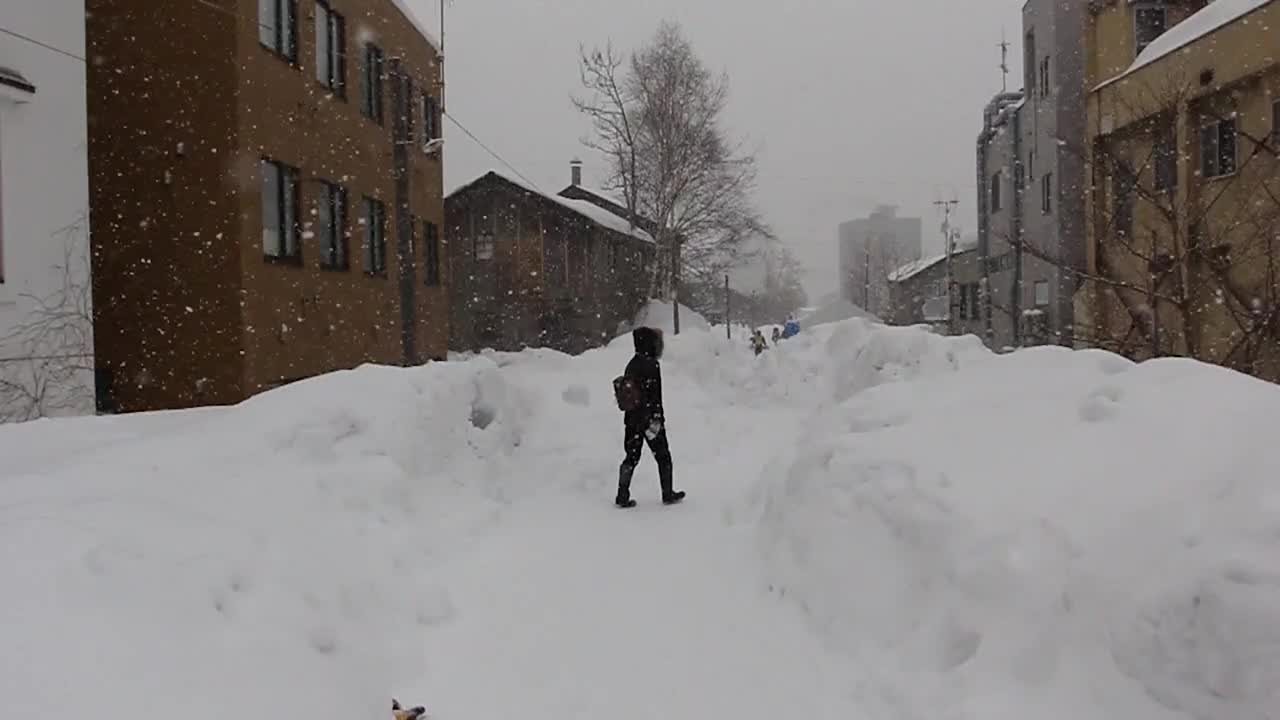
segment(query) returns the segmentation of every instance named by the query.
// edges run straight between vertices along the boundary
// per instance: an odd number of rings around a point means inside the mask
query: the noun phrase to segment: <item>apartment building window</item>
[[[429,286],[440,286],[440,239],[437,225],[431,222],[426,222],[424,235],[425,255],[425,283]]]
[[[1034,32],[1027,32],[1024,44],[1024,59],[1023,63],[1024,71],[1024,83],[1026,90],[1026,94],[1029,98],[1035,96],[1037,88],[1036,57],[1037,59],[1035,36]]]
[[[1042,195],[1042,213],[1049,214],[1052,212],[1053,204],[1053,172],[1045,174],[1042,179],[1042,185],[1041,189]]]
[[[300,261],[301,257],[298,199],[298,170],[277,161],[264,159],[261,164],[262,182],[262,235],[264,256],[270,259]]]
[[[1167,16],[1166,7],[1149,3],[1135,8],[1135,56],[1140,53],[1152,42],[1163,34],[1167,28]]]
[[[324,0],[318,0],[316,4],[315,23],[316,47],[316,77],[319,82],[340,97],[345,96],[345,66],[346,62],[345,31],[345,20],[342,15],[332,10]]]
[[[980,291],[981,287],[979,283],[973,283],[968,285],[968,289],[970,309],[970,319],[975,320],[980,320],[982,316],[981,309],[981,295]]]
[[[1237,132],[1235,119],[1225,119],[1208,124],[1201,129],[1201,163],[1202,175],[1207,178],[1226,176],[1235,173],[1237,164]]]
[[[414,88],[412,79],[405,74],[401,79],[401,92],[400,101],[397,107],[397,111],[403,119],[407,141],[413,142],[416,130],[415,118],[416,114],[414,98]]]
[[[1040,82],[1039,87],[1040,93],[1040,97],[1045,98],[1049,96],[1051,86],[1050,61],[1050,57],[1046,56],[1040,63],[1039,69],[1040,75]]]
[[[1273,155],[1280,154],[1280,100],[1275,100],[1273,104],[1272,133],[1272,151]]]
[[[386,273],[386,213],[385,204],[376,199],[365,196],[364,201],[364,216],[362,220],[364,227],[364,257],[366,274],[379,275]]]
[[[297,61],[296,0],[258,0],[259,13],[258,18],[260,44],[292,62]]]
[[[1153,150],[1154,179],[1153,186],[1156,191],[1167,191],[1176,188],[1178,171],[1176,141],[1176,128],[1171,122],[1157,129]]]
[[[493,259],[495,248],[495,240],[491,231],[483,231],[476,236],[474,247],[474,253],[476,260],[486,261]]]
[[[997,172],[992,175],[990,182],[990,212],[995,213],[1001,211],[1001,173]]]
[[[1134,221],[1134,190],[1136,182],[1136,175],[1130,162],[1125,159],[1117,159],[1111,179],[1113,198],[1113,210],[1112,223],[1116,237],[1126,240],[1132,237]]]
[[[1050,293],[1049,282],[1045,281],[1037,281],[1034,285],[1034,302],[1035,306],[1040,308],[1049,306],[1050,301]]]
[[[428,93],[424,91],[422,95],[423,137],[424,143],[437,139],[441,137],[440,128],[440,110],[436,99]]]
[[[384,122],[383,97],[384,57],[383,51],[377,46],[373,44],[366,44],[364,48],[362,74],[362,111],[365,116],[380,124]]]
[[[323,182],[317,209],[319,232],[322,247],[321,264],[323,268],[333,270],[345,270],[349,269],[347,231],[348,200],[345,189],[335,184]]]

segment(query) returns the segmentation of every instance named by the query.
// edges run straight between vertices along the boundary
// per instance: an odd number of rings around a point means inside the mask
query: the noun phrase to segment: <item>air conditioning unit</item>
[[[432,155],[439,154],[444,144],[444,138],[435,138],[423,144],[422,149],[425,154]]]

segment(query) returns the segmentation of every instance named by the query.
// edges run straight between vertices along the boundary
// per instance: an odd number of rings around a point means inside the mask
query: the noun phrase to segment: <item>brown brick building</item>
[[[610,212],[586,201],[544,194],[515,179],[491,171],[450,194],[445,200],[452,282],[451,348],[464,351],[481,349],[516,350],[525,347],[547,347],[575,354],[613,339],[621,323],[630,321],[644,303],[656,247],[651,237]]]
[[[442,232],[441,57],[429,36],[395,0],[178,0],[173,12],[152,0],[87,0],[89,152],[96,352],[102,409],[128,411],[233,403],[278,384],[364,363],[411,364],[446,355],[448,333],[448,276]]]

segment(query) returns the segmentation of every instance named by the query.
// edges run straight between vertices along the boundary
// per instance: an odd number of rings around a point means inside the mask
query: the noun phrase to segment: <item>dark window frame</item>
[[[1141,4],[1135,4],[1133,18],[1135,58],[1142,53],[1144,49],[1169,30],[1168,9],[1164,5],[1150,2]],[[1159,16],[1159,27],[1151,37],[1143,39],[1144,27],[1141,20],[1144,15],[1152,17]]]
[[[989,190],[989,208],[991,213],[999,213],[1002,209],[1002,196],[1001,198],[1002,174],[1001,170],[991,174]]]
[[[1280,157],[1280,98],[1273,101],[1271,144],[1272,142],[1272,154]]]
[[[387,277],[386,204],[375,198],[366,195],[363,200],[364,236],[362,248],[364,257],[364,271],[367,276]]]
[[[298,66],[298,9],[296,0],[257,0],[259,9],[258,32],[259,45],[274,55],[294,66]],[[274,18],[274,23],[271,29],[261,23],[264,4],[270,4]],[[269,29],[272,33],[270,39],[264,36]]]
[[[424,145],[441,137],[441,114],[438,102],[435,97],[426,91],[425,86],[421,96],[421,110],[423,117],[423,139]]]
[[[350,267],[349,238],[349,200],[347,190],[339,184],[321,180],[319,184],[321,188],[321,195],[317,203],[320,218],[328,221],[321,225],[320,238],[321,242],[320,255],[321,269],[332,271],[348,271]]]
[[[316,8],[316,47],[315,47],[317,82],[339,98],[346,99],[346,60],[347,54],[345,17],[333,9],[328,0],[315,0]],[[324,30],[326,34],[328,53],[324,58],[322,63],[320,41],[320,25],[322,18],[325,25]],[[324,78],[319,77],[322,67],[326,72]]]
[[[440,269],[440,258],[441,252],[439,227],[431,221],[424,221],[424,285],[432,287],[436,287],[442,284]]]
[[[1047,215],[1053,212],[1054,199],[1053,184],[1053,173],[1049,172],[1042,176],[1041,187],[1041,213]]]
[[[364,116],[382,126],[385,122],[384,84],[385,78],[385,55],[381,47],[373,43],[366,43],[362,51],[361,86],[361,111]]]
[[[260,162],[261,182],[266,184],[266,168],[272,168],[276,174],[276,182],[274,204],[278,251],[273,253],[266,247],[264,234],[262,248],[264,259],[268,262],[295,265],[302,265],[302,239],[300,185],[298,168],[270,157],[263,156]],[[266,231],[266,207],[264,203],[261,214],[262,230]],[[266,191],[265,185],[259,192],[265,203]]]
[[[1236,118],[1214,119],[1200,128],[1200,167],[1202,176],[1207,179],[1222,178],[1234,175],[1238,171],[1239,137]],[[1229,145],[1229,154],[1225,148]]]

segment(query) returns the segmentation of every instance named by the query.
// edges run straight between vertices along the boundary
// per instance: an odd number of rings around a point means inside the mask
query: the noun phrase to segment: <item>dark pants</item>
[[[672,492],[673,463],[665,427],[652,440],[646,437],[645,432],[649,424],[648,420],[626,422],[624,426],[624,442],[625,458],[620,468],[619,497],[629,497],[630,484],[633,472],[640,462],[643,446],[647,442],[659,469],[660,484],[664,496]]]

